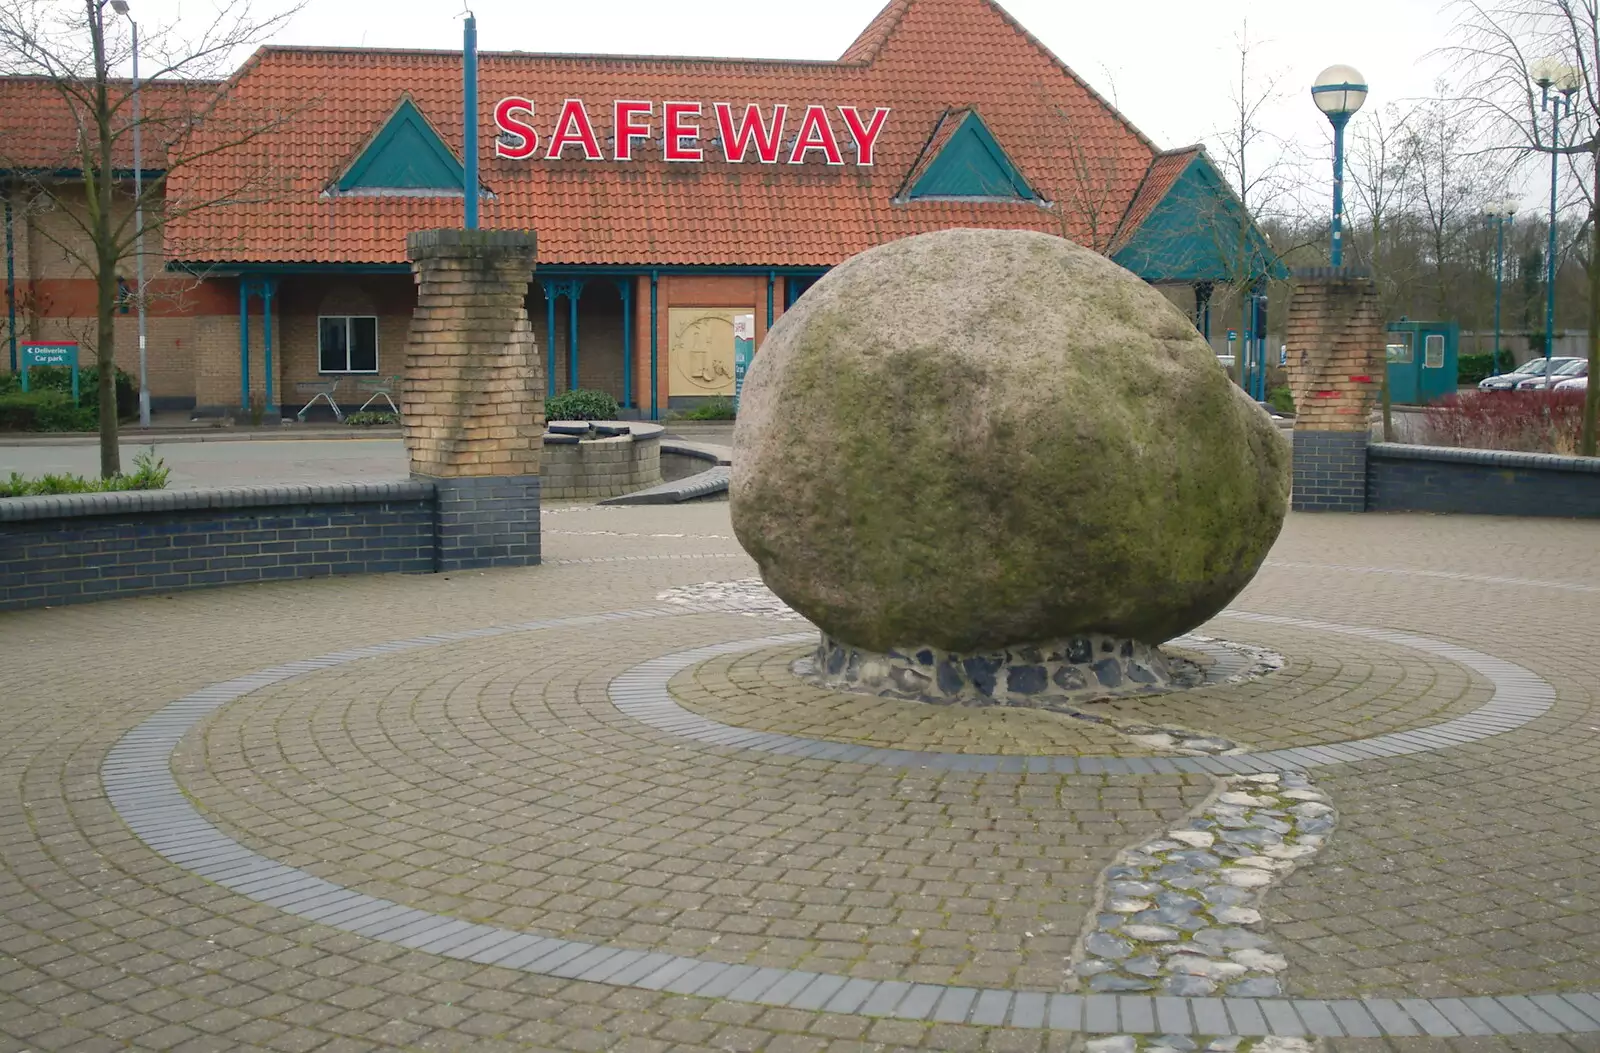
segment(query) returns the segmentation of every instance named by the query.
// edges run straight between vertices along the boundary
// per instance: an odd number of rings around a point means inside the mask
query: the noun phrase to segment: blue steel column
[[[269,420],[275,418],[278,411],[273,397],[272,352],[272,310],[275,281],[269,278],[262,284],[262,293],[264,304],[264,337],[265,417]]]
[[[650,380],[651,384],[650,405],[650,420],[659,420],[658,397],[659,386],[658,373],[658,310],[657,306],[658,288],[658,271],[652,270],[650,276]]]
[[[1334,170],[1331,262],[1333,267],[1340,267],[1342,263],[1343,170],[1344,130],[1350,114],[1334,114],[1329,116],[1334,132]]]
[[[622,302],[623,327],[623,407],[633,408],[632,380],[633,364],[632,308],[631,310],[632,286],[635,279],[631,276],[617,280]]]
[[[240,299],[239,317],[240,339],[241,401],[241,410],[248,413],[249,409],[249,346],[248,323],[248,284],[246,279],[241,278],[239,287]]]
[[[554,344],[556,313],[556,283],[545,279],[542,283],[545,293],[547,309],[547,346],[546,355],[547,377],[547,398],[556,395],[555,365],[555,348]]]
[[[1548,88],[1544,88],[1546,101],[1552,101],[1551,179],[1550,184],[1550,213],[1547,256],[1547,288],[1546,321],[1544,340],[1544,386],[1547,390],[1552,387],[1550,372],[1555,314],[1555,296],[1557,241],[1557,218],[1558,202],[1557,197],[1559,152],[1559,126],[1563,96],[1548,100]]]
[[[478,163],[478,66],[476,21],[472,13],[467,14],[464,31],[464,107],[463,120],[464,142],[463,152],[464,168],[464,211],[465,227],[470,230],[479,228]]]
[[[578,307],[584,282],[580,279],[568,282],[569,323],[568,328],[568,372],[569,390],[576,390],[579,385],[578,340]]]
[[[1503,259],[1505,216],[1497,216],[1497,244],[1495,282],[1494,328],[1495,332],[1492,356],[1492,375],[1500,375],[1499,362],[1501,343],[1502,321],[1501,308],[1502,302]]]
[[[774,322],[774,299],[775,271],[769,270],[767,278],[766,307],[766,328],[770,329]]]

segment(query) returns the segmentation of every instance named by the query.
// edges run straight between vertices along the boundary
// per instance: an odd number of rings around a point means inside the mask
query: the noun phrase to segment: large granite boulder
[[[1097,633],[1154,645],[1189,630],[1222,609],[1255,574],[1280,529],[1288,498],[1289,448],[1266,414],[1231,384],[1189,319],[1155,289],[1105,258],[1059,237],[1020,231],[951,230],[898,240],[855,256],[826,275],[774,326],[746,376],[737,423],[731,497],[734,530],[771,590],[836,640],[878,652],[923,645],[970,654]]]

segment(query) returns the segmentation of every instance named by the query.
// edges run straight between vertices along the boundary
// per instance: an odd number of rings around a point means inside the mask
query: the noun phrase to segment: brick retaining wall
[[[435,570],[436,496],[431,482],[405,482],[104,493],[0,500],[0,610],[79,603],[114,597],[236,583],[354,573],[429,572]]]
[[[1600,517],[1600,459],[1495,451],[1375,443],[1367,449],[1366,509],[1380,511],[1593,518]]]

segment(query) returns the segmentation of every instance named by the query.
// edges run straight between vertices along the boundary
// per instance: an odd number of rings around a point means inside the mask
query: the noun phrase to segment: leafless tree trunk
[[[76,142],[63,144],[60,158],[49,164],[8,157],[6,144],[0,142],[0,164],[30,188],[33,197],[73,224],[75,237],[40,231],[91,276],[95,283],[99,421],[102,476],[120,474],[115,377],[115,315],[118,308],[118,272],[138,243],[128,168],[135,127],[143,138],[147,167],[159,169],[142,187],[143,234],[158,240],[168,222],[201,210],[281,193],[282,182],[268,168],[243,165],[234,184],[220,190],[205,187],[176,200],[166,192],[170,175],[210,155],[247,142],[294,116],[283,112],[245,113],[208,121],[219,96],[212,81],[228,71],[247,48],[271,35],[300,9],[294,6],[268,18],[254,18],[248,0],[222,0],[199,33],[179,34],[175,28],[141,27],[140,42],[148,72],[143,80],[168,84],[195,82],[193,92],[173,92],[166,106],[145,106],[135,122],[132,84],[112,76],[131,51],[108,17],[108,0],[86,0],[80,13],[56,0],[0,0],[0,73],[40,76],[47,80],[66,120],[76,124]],[[61,179],[62,170],[79,173],[83,196],[79,203],[76,182]]]

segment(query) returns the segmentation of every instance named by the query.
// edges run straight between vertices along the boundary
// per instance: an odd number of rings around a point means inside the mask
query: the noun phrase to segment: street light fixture
[[[1333,65],[1319,74],[1312,87],[1313,100],[1321,111],[1327,116],[1334,130],[1334,193],[1331,235],[1331,262],[1334,267],[1342,266],[1343,161],[1343,132],[1349,118],[1361,108],[1368,93],[1368,85],[1360,72],[1348,65]]]
[[[1551,159],[1549,222],[1546,268],[1547,295],[1544,346],[1545,362],[1543,388],[1551,388],[1550,370],[1553,347],[1557,242],[1558,178],[1559,167],[1560,123],[1563,112],[1570,114],[1572,106],[1571,100],[1579,85],[1577,71],[1553,59],[1546,59],[1536,64],[1533,70],[1534,82],[1541,90],[1541,108],[1552,115],[1552,127],[1549,148]],[[1535,142],[1537,146],[1538,130],[1535,122]]]
[[[141,428],[149,429],[151,422],[147,360],[146,286],[142,186],[142,123],[139,66],[138,26],[131,16],[128,0],[109,0],[115,13],[128,18],[132,35],[132,105],[135,196],[135,236],[139,369],[139,419]]]
[[[1514,200],[1508,199],[1488,207],[1485,211],[1486,217],[1495,224],[1497,236],[1495,279],[1494,328],[1494,342],[1492,354],[1492,375],[1500,375],[1501,328],[1501,316],[1505,228],[1513,219],[1520,204]]]

